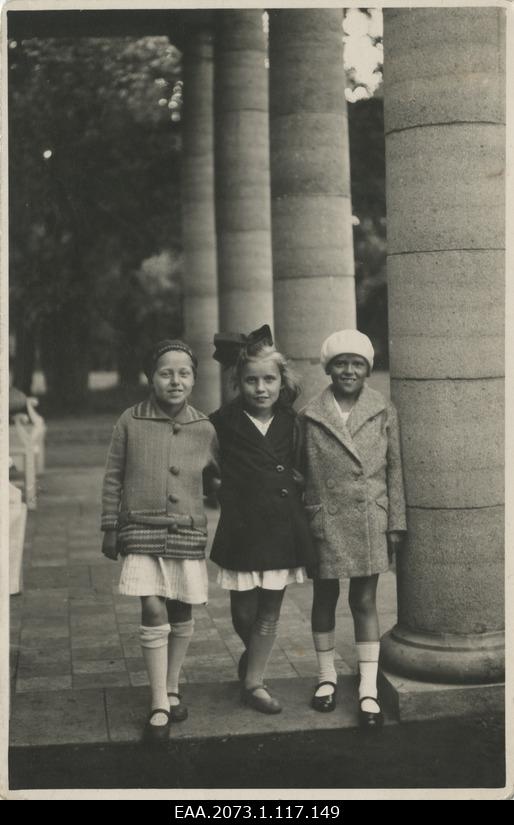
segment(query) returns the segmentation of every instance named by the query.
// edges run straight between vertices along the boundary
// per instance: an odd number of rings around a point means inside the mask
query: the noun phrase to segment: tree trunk
[[[90,337],[89,314],[83,303],[75,300],[67,303],[61,308],[47,317],[42,325],[41,344],[41,359],[46,381],[48,405],[54,410],[65,413],[83,410],[87,398],[89,363],[89,345]]]
[[[22,307],[17,306],[14,311],[15,352],[13,370],[13,385],[19,389],[27,395],[31,395],[31,390],[35,361],[35,342],[36,338],[35,334],[34,325],[29,326]]]
[[[140,361],[140,354],[135,344],[134,333],[130,328],[120,331],[120,339],[117,352],[118,384],[121,387],[137,388],[139,384],[139,378],[141,366]]]

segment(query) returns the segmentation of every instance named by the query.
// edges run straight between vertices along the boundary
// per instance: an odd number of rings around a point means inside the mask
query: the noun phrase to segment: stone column
[[[199,360],[198,380],[192,398],[194,405],[207,413],[217,408],[220,402],[220,377],[219,366],[212,358],[213,349],[212,341],[219,324],[214,189],[213,66],[213,35],[206,29],[191,29],[187,39],[184,54],[183,156],[182,185],[183,237],[185,275],[184,298],[185,338],[197,353]]]
[[[387,671],[430,682],[485,683],[501,680],[504,672],[503,615],[504,452],[503,439],[504,365],[504,309],[505,21],[503,9],[476,8],[385,10],[385,113],[387,188],[389,315],[392,394],[400,415],[408,509],[409,545],[398,560],[398,624],[383,640],[383,663]]]
[[[327,383],[318,362],[320,347],[325,337],[333,331],[346,327],[355,328],[356,321],[353,245],[351,215],[349,153],[342,33],[342,9],[317,9],[270,10],[270,134],[275,323],[277,341],[282,349],[291,357],[303,379],[305,401]]]
[[[261,10],[234,10],[216,11],[215,76],[215,127],[216,217],[218,258],[220,318],[219,329],[224,332],[247,332],[265,323],[272,324],[273,312],[270,215],[268,78],[265,64],[266,52]]]

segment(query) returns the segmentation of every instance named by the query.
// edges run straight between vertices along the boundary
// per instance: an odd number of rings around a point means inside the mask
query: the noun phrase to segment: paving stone
[[[90,634],[93,635],[104,635],[108,636],[117,634],[117,625],[113,613],[108,613],[103,613],[84,615],[71,615],[70,624],[72,635],[78,632],[84,635]]]
[[[111,673],[126,672],[126,664],[124,659],[101,659],[97,660],[82,661],[84,660],[73,661],[73,675],[82,674]]]
[[[222,667],[192,667],[186,664],[184,670],[187,676],[188,682],[193,683],[226,682],[234,680],[237,675],[234,665]]]
[[[129,673],[129,679],[131,686],[135,687],[144,686],[149,686],[149,680],[146,671],[135,671]]]
[[[69,654],[70,648],[70,642],[69,637],[54,638],[50,639],[44,638],[35,638],[30,636],[26,636],[20,640],[20,651],[23,652],[34,653],[35,651],[44,650],[51,654],[54,653],[65,651]]]
[[[100,659],[114,659],[123,658],[124,653],[120,644],[104,643],[99,643],[95,645],[85,645],[72,648],[72,655],[73,663],[80,660],[85,661]]]
[[[12,746],[36,746],[66,744],[77,744],[89,742],[104,742],[108,741],[103,690],[87,690],[74,692],[70,690],[56,690],[49,692],[40,692],[15,696],[12,705],[10,732]]]
[[[126,658],[136,658],[141,651],[141,646],[138,644],[122,644],[123,652],[123,656]]]
[[[29,680],[36,677],[59,676],[66,676],[71,674],[71,659],[69,656],[67,660],[42,663],[43,662],[31,663],[27,663],[25,659],[22,664],[18,659],[17,679],[22,680]]]
[[[70,673],[64,675],[42,676],[35,676],[23,679],[17,677],[16,684],[16,693],[32,693],[38,691],[59,691],[72,688],[72,678]]]
[[[98,687],[119,686],[130,685],[128,672],[108,672],[100,672],[81,674],[73,673],[73,688],[79,690],[89,688]]]
[[[125,658],[125,662],[128,672],[136,672],[140,671],[145,670],[145,666],[144,661],[141,655],[138,657]]]
[[[93,648],[96,647],[100,648],[109,645],[118,645],[120,640],[119,636],[116,632],[104,633],[79,632],[77,631],[72,634],[71,643],[72,650],[79,648],[89,647]]]

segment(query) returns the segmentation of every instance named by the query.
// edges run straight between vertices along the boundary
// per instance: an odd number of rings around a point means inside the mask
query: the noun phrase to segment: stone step
[[[235,736],[358,728],[358,708],[355,676],[341,676],[338,685],[338,704],[333,712],[325,714],[316,712],[308,706],[316,683],[313,678],[287,678],[267,680],[270,689],[283,706],[282,713],[275,715],[262,714],[241,704],[239,682],[200,683],[184,686],[184,700],[189,710],[189,718],[183,723],[172,725],[169,738],[174,741],[217,738],[221,740]],[[13,697],[11,724],[11,746],[32,746],[67,745],[93,743],[135,743],[140,741],[148,708],[148,687],[112,687],[114,688],[31,692]],[[386,725],[395,724],[392,714],[385,710]]]

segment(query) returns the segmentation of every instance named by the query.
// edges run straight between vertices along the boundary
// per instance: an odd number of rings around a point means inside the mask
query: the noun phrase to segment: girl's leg
[[[349,592],[349,603],[353,618],[360,676],[359,698],[373,697],[362,702],[361,709],[366,713],[377,714],[380,710],[377,701],[377,680],[380,643],[380,634],[378,616],[376,606],[376,593],[378,581],[378,574],[367,577],[351,578]]]
[[[327,682],[337,683],[337,675],[334,664],[335,650],[335,613],[340,591],[339,579],[313,579],[313,599],[311,617],[313,641],[318,661],[319,673],[318,683]],[[331,684],[324,684],[316,690],[314,696],[319,697],[329,696],[335,692]],[[333,708],[318,708],[324,710]]]
[[[271,590],[258,588],[258,605],[256,621],[250,638],[248,652],[248,662],[245,680],[245,689],[251,693],[253,706],[265,712],[279,712],[281,708],[278,702],[272,698],[267,690],[263,685],[265,670],[270,657],[277,634],[279,616],[285,590]]]
[[[259,598],[259,592],[257,588],[245,591],[230,591],[230,599],[232,623],[236,632],[243,642],[246,648],[248,648],[251,636],[257,617]]]
[[[169,703],[167,695],[166,680],[168,657],[168,639],[170,628],[165,603],[165,599],[157,596],[142,596],[141,600],[142,608],[142,621],[140,629],[140,638],[143,656],[148,674],[151,692],[151,709],[162,708],[169,711]],[[157,714],[150,719],[150,724],[157,726],[167,725],[168,719],[164,714]]]
[[[171,693],[179,693],[179,682],[180,674],[194,629],[194,622],[191,605],[177,600],[166,600],[166,607],[171,630],[168,642],[167,689],[170,707],[173,707],[180,704],[180,700],[177,696],[169,695]]]

